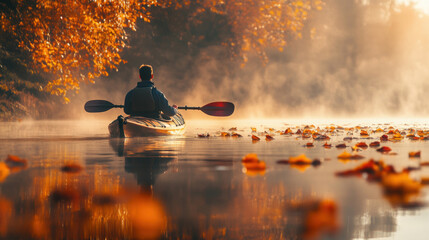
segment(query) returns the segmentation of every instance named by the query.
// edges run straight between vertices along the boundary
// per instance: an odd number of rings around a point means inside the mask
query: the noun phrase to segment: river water
[[[417,182],[429,177],[429,167],[419,167],[421,162],[429,162],[429,141],[406,138],[414,130],[429,130],[425,121],[402,120],[398,121],[337,120],[316,122],[307,120],[189,120],[185,136],[109,139],[107,127],[110,121],[44,121],[4,123],[0,126],[0,239],[263,239],[427,239],[429,214],[428,185],[423,185],[414,191],[401,190],[389,195],[381,182],[369,181],[367,174],[344,177],[336,176],[337,172],[352,169],[372,158],[394,166],[397,171],[410,166],[415,170],[409,173],[410,181]],[[352,153],[352,146],[359,142],[371,143],[379,140],[380,136],[397,129],[404,138],[380,143],[393,149],[389,154],[382,154],[374,148],[365,148],[357,152],[364,159],[356,160],[336,158],[345,151]],[[281,164],[276,162],[303,154],[320,162],[319,166]],[[249,169],[241,160],[249,153],[254,153],[266,164],[266,168]],[[314,131],[329,136],[330,140],[317,141],[295,133],[299,130]],[[421,151],[421,158],[409,158],[409,152]],[[242,137],[221,136],[227,133],[239,133]],[[348,148],[340,149],[334,146],[345,142]],[[252,141],[251,134],[260,137],[261,141]],[[293,134],[280,134],[290,127]],[[325,142],[332,143],[332,148],[322,147]],[[9,155],[17,156],[18,161],[12,162]],[[266,133],[274,137],[271,141],[266,140]],[[367,131],[370,136],[361,136],[362,131]],[[197,137],[208,133],[210,137]],[[311,141],[314,147],[306,146]]]

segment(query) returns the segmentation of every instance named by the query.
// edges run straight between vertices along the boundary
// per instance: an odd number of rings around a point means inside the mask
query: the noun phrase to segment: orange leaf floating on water
[[[331,148],[332,146],[332,145],[327,143],[326,141],[325,144],[322,146],[325,148]]]
[[[257,136],[252,134],[252,136],[251,137],[253,141],[258,141],[261,139]]]
[[[373,174],[381,170],[380,165],[382,166],[385,164],[378,162],[376,162],[372,159],[366,162],[365,162],[353,169],[344,171],[336,172],[336,175],[339,176],[350,176],[357,175],[359,176],[364,173]]]
[[[289,160],[289,164],[311,164],[312,162],[312,160],[308,158],[305,154],[301,154],[301,155],[294,157],[290,157]]]
[[[387,147],[388,146],[384,146],[376,150],[379,152],[386,153],[387,153],[391,151],[391,148]]]
[[[296,135],[301,134],[302,134],[302,133],[301,129],[298,129],[295,134],[298,134]]]
[[[346,148],[347,147],[346,144],[342,143],[344,144],[340,144],[336,145],[336,148]]]
[[[253,132],[257,132],[257,129],[253,127],[251,127],[251,131]]]
[[[326,135],[318,135],[317,137],[313,137],[315,141],[316,140],[330,140],[330,137]]]
[[[80,164],[76,163],[66,163],[62,168],[61,166],[61,171],[69,173],[78,173],[82,171],[83,169],[83,168]]]
[[[418,152],[409,152],[409,158],[420,158],[421,156],[421,151],[416,151]]]
[[[272,136],[267,134],[266,136],[266,140],[269,141],[274,140],[274,136],[273,138]]]
[[[242,162],[244,166],[246,169],[246,173],[250,173],[251,174],[256,172],[257,173],[262,172],[260,171],[265,171],[266,167],[266,165],[264,161],[260,161],[257,156],[257,154],[251,153],[252,154],[248,154],[242,158]]]
[[[10,173],[10,169],[8,167],[4,162],[0,162],[0,183],[4,181]]]
[[[359,148],[364,148],[364,149],[368,148],[368,145],[364,142],[360,142],[355,145],[355,146]]]
[[[250,162],[244,163],[245,168],[249,171],[262,171],[266,169],[266,163],[263,161],[259,161],[257,162]]]
[[[344,151],[344,152],[337,156],[337,158],[342,159],[363,159],[364,157],[360,155],[356,154],[352,154],[346,151]]]
[[[305,147],[314,147],[313,143],[311,142],[307,142],[309,143],[306,143]]]
[[[8,164],[16,166],[27,166],[27,160],[14,155],[8,155],[5,161]]]
[[[382,181],[381,182],[383,187],[386,192],[391,193],[407,193],[418,192],[422,186],[419,182],[412,180],[407,172],[403,172],[401,173],[391,173],[386,175],[382,177]]]
[[[210,137],[210,134],[208,133],[206,134],[198,134],[198,137],[201,138],[206,138]]]
[[[228,130],[230,131],[237,131],[237,127],[233,127]]]
[[[395,133],[392,139],[395,140],[402,140],[403,138],[403,136],[399,133]]]
[[[372,147],[379,147],[380,146],[380,142],[378,141],[374,141],[376,142],[371,142],[369,146]]]
[[[231,136],[230,133],[226,132],[221,132],[221,136],[224,137],[230,137]]]
[[[237,133],[234,133],[230,136],[235,137],[237,138],[238,136],[238,138],[243,136]]]
[[[246,155],[242,158],[242,162],[258,162],[259,160],[257,154],[253,153],[251,153]]]
[[[380,141],[388,141],[388,136],[387,135],[383,135],[380,137]]]
[[[283,134],[292,134],[292,130],[289,128],[285,130]]]
[[[368,132],[365,130],[361,130],[360,135],[364,137],[365,137],[369,136]]]

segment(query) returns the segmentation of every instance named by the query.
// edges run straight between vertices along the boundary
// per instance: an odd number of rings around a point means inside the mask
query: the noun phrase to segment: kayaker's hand
[[[172,105],[172,107],[177,109],[179,107],[176,105]]]

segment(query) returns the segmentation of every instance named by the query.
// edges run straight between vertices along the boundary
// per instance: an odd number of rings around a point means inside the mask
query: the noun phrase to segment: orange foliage
[[[243,59],[246,63],[249,53],[256,53],[266,60],[265,48],[275,48],[282,52],[288,41],[285,41],[291,37],[302,38],[301,32],[308,17],[308,13],[313,9],[320,11],[324,3],[320,0],[293,0],[289,1],[271,0],[251,1],[243,0],[239,0],[224,2],[225,1],[202,0],[201,2],[212,11],[219,14],[223,14],[227,16],[232,27],[232,31],[236,37],[227,43],[232,48],[242,53]]]
[[[2,11],[0,17],[0,26],[3,31],[17,39],[20,48],[27,50],[31,55],[35,68],[53,74],[54,78],[41,87],[45,91],[56,95],[63,96],[65,101],[69,101],[66,95],[69,90],[79,91],[81,81],[93,83],[96,78],[103,75],[107,76],[109,69],[115,69],[123,61],[120,55],[127,43],[126,29],[135,30],[135,24],[138,17],[150,23],[152,7],[157,6],[176,9],[187,8],[193,9],[194,13],[189,17],[196,21],[200,21],[196,15],[210,11],[226,17],[234,37],[224,40],[223,44],[231,49],[237,55],[242,57],[244,63],[248,60],[248,53],[256,53],[266,62],[266,49],[273,48],[282,51],[290,38],[301,38],[305,23],[311,11],[321,10],[323,4],[322,0],[269,0],[253,1],[241,0],[227,1],[197,0],[193,1],[183,0],[128,0],[106,1],[98,0],[88,1],[84,0],[70,1],[40,0],[30,1],[16,0],[16,8],[12,11]]]
[[[78,91],[80,82],[94,82],[94,79],[102,75],[107,76],[108,69],[114,69],[123,61],[119,54],[126,45],[126,28],[135,29],[135,23],[138,17],[142,18],[149,22],[150,15],[147,9],[151,6],[158,5],[157,1],[146,0],[90,1],[81,0],[73,1],[38,0],[34,1],[16,0],[16,9],[12,12],[2,12],[0,24],[2,30],[17,39],[20,48],[27,50],[32,56],[34,67],[53,74],[54,78],[42,87],[44,91],[61,96],[67,101],[66,94],[68,90]]]

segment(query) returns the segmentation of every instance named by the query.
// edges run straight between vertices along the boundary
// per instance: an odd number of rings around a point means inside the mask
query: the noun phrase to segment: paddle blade
[[[114,107],[115,105],[108,101],[104,100],[90,100],[92,101],[88,101],[85,105],[84,108],[86,112],[104,112]]]
[[[200,108],[200,110],[209,115],[214,116],[230,116],[234,111],[234,104],[230,102],[212,102]]]

